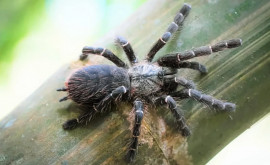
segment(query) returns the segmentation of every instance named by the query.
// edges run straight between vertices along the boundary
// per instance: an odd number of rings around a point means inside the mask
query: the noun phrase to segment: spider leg
[[[191,134],[191,130],[189,128],[186,123],[186,120],[181,110],[177,105],[174,99],[170,96],[161,96],[155,100],[155,103],[161,105],[167,104],[169,109],[170,109],[172,113],[176,120],[177,125],[183,136],[189,136]]]
[[[150,50],[147,56],[147,61],[151,62],[155,55],[167,42],[175,31],[176,31],[183,25],[184,19],[188,16],[190,9],[191,11],[191,7],[190,5],[185,3],[178,13],[176,15],[174,18],[174,20],[169,26],[165,33],[162,36],[154,45]]]
[[[89,121],[93,118],[95,114],[105,112],[105,111],[110,109],[110,107],[114,101],[118,100],[123,94],[127,92],[127,90],[124,86],[120,86],[112,91],[111,93],[104,98],[95,106],[93,106],[93,109],[91,109],[85,113],[81,115],[77,118],[71,119],[67,121],[63,124],[63,129],[70,130],[70,129],[74,129],[78,124]]]
[[[75,128],[81,123],[85,123],[91,120],[97,112],[93,109],[90,110],[84,113],[77,118],[72,119],[68,120],[62,125],[63,129],[68,130],[74,129]]]
[[[122,95],[126,93],[127,92],[127,88],[123,86],[120,86],[115,89],[108,95],[97,104],[99,105],[94,106],[94,108],[97,112],[101,112],[102,113],[109,109],[111,109],[111,107],[112,103],[116,101],[121,100]]]
[[[129,42],[124,38],[120,36],[119,35],[116,39],[116,43],[117,43],[122,47],[126,54],[132,66],[133,65],[136,63],[138,63],[137,57],[136,57],[132,48]]]
[[[126,156],[127,161],[129,162],[133,161],[134,157],[135,157],[138,144],[138,138],[140,134],[140,130],[141,124],[143,117],[143,113],[144,109],[142,101],[138,100],[134,101],[135,119],[133,129],[132,136],[132,140],[130,144],[128,152]]]
[[[240,39],[232,39],[227,41],[222,41],[215,44],[211,46],[204,46],[192,49],[193,50],[188,50],[184,52],[168,54],[158,59],[158,61],[157,61],[160,66],[164,66],[178,68],[189,68],[198,70],[203,73],[207,72],[206,71],[206,69],[203,65],[193,62],[186,62],[185,60],[187,60],[196,57],[207,55],[220,51],[222,51],[227,48],[235,48],[242,45],[242,40]],[[185,61],[185,62],[181,62],[183,61]]]
[[[183,77],[176,77],[173,75],[168,75],[164,76],[164,84],[167,84],[163,86],[167,86],[168,82],[170,85],[170,83],[174,83],[174,84],[183,86],[184,88],[191,89],[195,89],[196,87],[194,82],[190,80],[188,80]]]
[[[95,54],[100,55],[106,58],[111,61],[119,67],[127,68],[127,65],[113,53],[109,50],[104,48],[96,48],[88,46],[85,46],[82,51],[82,53],[80,57],[80,60],[83,60],[87,58],[88,56],[88,54]]]
[[[192,98],[198,101],[207,105],[208,106],[221,111],[234,111],[236,106],[235,105],[235,104],[228,102],[224,102],[213,97],[209,95],[204,94],[199,91],[195,89],[185,89],[178,91],[170,93],[170,94],[172,97],[176,97],[182,99],[188,98]]]
[[[196,70],[200,72],[202,74],[206,74],[208,72],[206,67],[203,65],[197,62],[191,61],[182,61],[184,62],[179,62],[177,67],[175,68],[180,68],[180,69],[182,68],[186,68]]]

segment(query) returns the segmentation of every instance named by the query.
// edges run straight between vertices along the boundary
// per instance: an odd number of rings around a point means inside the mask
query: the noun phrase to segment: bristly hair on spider
[[[125,63],[121,60],[112,52],[105,48],[85,46],[79,60],[85,60],[90,54],[94,54],[102,56],[113,62],[116,66],[108,65],[93,65],[84,67],[78,70],[71,75],[65,84],[65,87],[59,89],[56,91],[64,91],[69,95],[59,100],[60,102],[69,99],[88,108],[85,112],[77,118],[68,120],[63,124],[63,128],[67,130],[73,129],[82,123],[87,123],[97,114],[107,112],[115,105],[116,101],[127,101],[133,103],[135,116],[131,138],[131,142],[128,148],[128,152],[126,157],[128,162],[133,161],[137,151],[140,133],[140,129],[144,114],[144,104],[155,105],[167,105],[175,119],[178,127],[183,136],[188,137],[191,133],[191,131],[186,123],[186,120],[181,109],[177,105],[175,99],[182,99],[191,98],[220,111],[235,111],[235,104],[221,101],[209,95],[204,94],[197,90],[193,82],[177,75],[179,69],[186,68],[196,70],[203,74],[207,73],[206,67],[198,62],[186,61],[196,57],[209,55],[213,53],[240,46],[242,43],[241,39],[233,39],[222,41],[212,45],[203,46],[182,52],[172,53],[163,56],[156,61],[158,62],[151,62],[155,55],[170,39],[175,32],[183,26],[184,21],[187,17],[191,9],[190,4],[184,4],[174,18],[173,22],[169,25],[165,33],[159,38],[146,56],[145,60],[139,61],[135,55],[130,43],[124,37],[119,37],[115,40],[123,49],[127,56],[130,63],[130,66]],[[178,86],[184,87],[178,91]]]

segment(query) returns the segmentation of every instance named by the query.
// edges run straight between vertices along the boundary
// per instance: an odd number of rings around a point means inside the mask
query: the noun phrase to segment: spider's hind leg
[[[128,66],[112,52],[110,50],[103,48],[96,48],[88,46],[85,46],[82,51],[82,54],[80,56],[80,60],[83,60],[87,58],[88,56],[88,54],[94,54],[102,56],[113,62],[113,63],[119,67],[127,68]]]
[[[83,123],[87,123],[89,121],[94,117],[97,112],[93,109],[91,109],[81,115],[77,118],[72,119],[68,120],[62,125],[63,129],[68,130],[70,130],[76,128],[79,124]]]
[[[67,121],[63,124],[63,129],[69,130],[72,129],[77,128],[75,127],[82,123],[86,123],[90,121],[97,113],[101,113],[105,112],[111,108],[112,103],[120,98],[123,94],[127,92],[127,90],[124,86],[120,86],[112,91],[112,92],[105,97],[95,106],[94,106],[89,110],[77,118],[71,119]]]
[[[118,100],[121,100],[121,98],[126,92],[127,94],[128,89],[124,86],[120,86],[115,89],[108,95],[104,98],[95,106],[94,107],[95,110],[102,113],[109,109],[111,109],[111,107],[112,103],[113,103]]]

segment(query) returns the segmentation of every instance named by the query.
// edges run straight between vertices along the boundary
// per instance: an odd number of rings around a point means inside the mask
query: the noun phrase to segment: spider
[[[210,46],[204,46],[181,52],[168,54],[158,59],[157,62],[151,62],[155,55],[169,40],[176,31],[182,27],[185,19],[188,15],[191,9],[190,4],[184,4],[174,18],[173,22],[169,26],[164,34],[156,42],[147,55],[145,60],[139,62],[129,42],[124,37],[117,37],[116,41],[123,49],[127,56],[131,66],[127,65],[109,50],[104,48],[84,47],[80,56],[80,60],[85,60],[89,54],[94,54],[102,56],[113,62],[116,66],[110,65],[92,65],[81,68],[71,75],[64,85],[66,86],[56,91],[66,91],[69,95],[59,100],[61,102],[70,99],[88,109],[77,118],[66,121],[63,125],[63,129],[68,130],[72,129],[82,123],[88,122],[97,114],[105,112],[111,109],[111,106],[115,105],[116,101],[122,101],[126,100],[133,103],[135,118],[132,133],[131,142],[128,149],[127,158],[129,162],[135,159],[138,143],[138,139],[140,135],[140,128],[143,118],[145,105],[167,105],[174,117],[181,134],[186,137],[190,135],[191,131],[188,126],[182,111],[177,105],[175,99],[180,99],[191,98],[221,111],[235,111],[235,104],[221,101],[209,95],[204,94],[197,90],[193,82],[182,77],[177,77],[177,73],[178,69],[185,68],[196,70],[203,74],[208,73],[205,66],[197,62],[185,61],[193,58],[211,54],[229,48],[239,47],[242,43],[241,39],[232,39],[219,42]],[[182,90],[177,90],[177,86],[182,86]]]

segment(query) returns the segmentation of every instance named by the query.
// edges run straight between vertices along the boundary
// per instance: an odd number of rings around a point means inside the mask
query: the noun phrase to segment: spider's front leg
[[[176,97],[182,99],[188,98],[192,98],[198,101],[207,105],[208,106],[218,110],[225,111],[234,111],[236,107],[237,106],[233,103],[228,102],[224,102],[213,97],[209,95],[204,94],[199,91],[195,89],[184,89],[179,91],[171,93],[169,94],[173,97]]]
[[[184,52],[168,54],[158,59],[157,63],[161,66],[176,68],[188,68],[200,71],[202,73],[207,73],[206,67],[202,65],[197,62],[193,62],[185,61],[186,60],[196,57],[208,55],[219,51],[223,51],[225,49],[229,49],[238,47],[242,45],[242,40],[240,39],[233,39],[226,41],[222,41],[210,46],[204,46],[192,49],[193,50],[188,50]]]
[[[192,98],[202,103],[206,104],[206,105],[215,109],[223,110],[228,111],[234,111],[235,109],[235,104],[227,102],[224,102],[213,97],[209,95],[204,94],[199,91],[195,89],[195,85],[192,80],[188,80],[182,77],[178,78],[173,75],[166,75],[165,77],[164,75],[164,80],[165,86],[169,86],[172,85],[176,87],[179,85],[184,87],[186,89],[183,89],[179,91],[174,92],[168,91],[170,95],[170,96],[175,97],[181,99]]]
[[[135,119],[132,133],[132,137],[128,152],[126,156],[126,160],[129,162],[133,161],[134,158],[136,154],[138,143],[138,138],[140,134],[140,130],[141,124],[143,117],[143,113],[144,109],[142,101],[138,100],[134,101]]]
[[[118,100],[120,100],[121,96],[127,92],[127,88],[123,86],[120,86],[112,91],[112,92],[105,97],[95,106],[94,106],[86,112],[78,117],[78,118],[71,119],[67,121],[63,124],[63,129],[69,130],[72,129],[76,128],[79,124],[83,123],[88,122],[98,113],[102,113],[106,111],[111,109],[111,107],[112,103]]]
[[[120,45],[122,47],[126,54],[132,66],[133,65],[135,64],[138,63],[138,60],[134,53],[134,52],[129,42],[124,38],[120,36],[119,35],[116,39],[116,43]]]
[[[177,125],[179,130],[181,131],[182,135],[187,137],[188,136],[191,134],[191,130],[189,128],[186,123],[186,120],[181,110],[177,105],[174,99],[170,96],[162,96],[158,98],[154,101],[155,104],[162,105],[167,104],[169,109],[170,109],[172,113],[176,120]]]
[[[196,87],[194,82],[190,80],[188,80],[183,77],[177,77],[173,75],[167,75],[165,76],[164,77],[164,83],[165,85],[163,86],[170,86],[172,84],[176,84],[173,86],[177,86],[179,85],[185,88],[190,89],[195,89]]]
[[[196,70],[200,72],[202,74],[207,74],[207,72],[208,72],[206,67],[203,65],[197,62],[191,61],[192,62],[188,61],[182,61],[184,62],[179,62],[177,67],[175,68],[186,68]]]
[[[169,40],[173,34],[174,33],[182,26],[185,19],[188,15],[191,9],[191,6],[188,4],[184,4],[182,8],[180,10],[176,15],[174,18],[174,20],[169,26],[165,33],[162,36],[154,45],[149,52],[147,56],[147,61],[151,62],[155,55]]]

